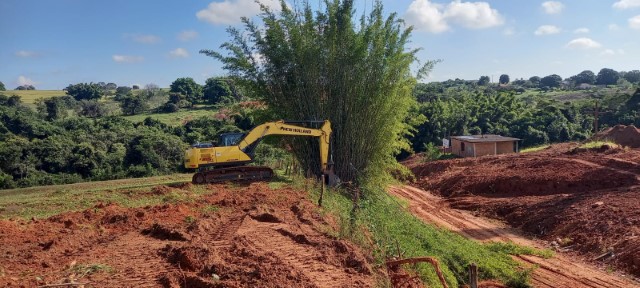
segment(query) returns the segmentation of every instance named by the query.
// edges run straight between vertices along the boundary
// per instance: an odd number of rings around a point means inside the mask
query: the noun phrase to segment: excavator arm
[[[300,136],[318,137],[320,146],[321,171],[324,173],[328,171],[329,167],[329,159],[330,137],[332,132],[331,125],[329,120],[317,121],[323,125],[318,129],[303,127],[304,126],[295,125],[295,123],[309,123],[312,121],[287,122],[280,120],[281,121],[270,122],[259,125],[250,131],[238,144],[239,149],[248,154],[253,158],[253,151],[261,139],[266,136],[273,135]]]

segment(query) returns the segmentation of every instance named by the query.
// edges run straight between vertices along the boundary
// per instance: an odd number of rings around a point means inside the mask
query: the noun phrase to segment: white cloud
[[[242,17],[250,17],[260,13],[260,6],[253,0],[225,0],[222,2],[211,2],[206,9],[201,10],[196,13],[196,17],[200,20],[214,24],[226,24],[228,25],[240,23]],[[276,11],[280,11],[280,2],[277,0],[264,0],[260,2]]]
[[[504,21],[503,17],[497,10],[492,8],[487,2],[463,2],[460,0],[455,0],[446,5],[433,3],[429,0],[414,0],[410,5],[406,12],[405,18],[409,24],[413,25],[417,30],[421,30],[433,33],[440,33],[449,30],[451,24],[456,24],[469,29],[482,29],[502,25]]]
[[[413,25],[417,30],[421,30],[433,33],[440,33],[450,29],[444,17],[443,11],[443,5],[429,2],[429,0],[415,0],[410,5],[406,13],[406,20]]]
[[[176,48],[176,49],[169,52],[170,56],[174,58],[185,58],[189,57],[189,54],[187,50],[183,48]]]
[[[19,86],[28,85],[34,85],[37,83],[31,79],[21,75],[18,78],[17,83]]]
[[[542,3],[542,6],[546,14],[557,14],[561,13],[564,8],[564,4],[560,3],[562,2],[554,1],[547,1]]]
[[[581,38],[577,38],[567,43],[565,47],[575,49],[588,49],[599,48],[603,46],[599,43],[589,38],[583,37]]]
[[[624,55],[625,53],[626,52],[622,49],[612,50],[614,49],[605,49],[604,51],[599,54],[603,56],[607,56]]]
[[[619,0],[612,5],[614,8],[624,10],[622,9],[627,9],[631,8],[640,7],[640,0]]]
[[[591,31],[587,28],[581,27],[583,28],[579,28],[575,30],[574,31],[575,34],[585,34],[590,32]]]
[[[177,37],[179,40],[184,42],[192,40],[198,37],[198,32],[191,30],[186,30],[181,32],[180,32]]]
[[[40,56],[40,54],[39,53],[34,51],[21,50],[16,52],[15,51],[15,56],[23,58],[32,58]]]
[[[456,0],[448,4],[444,14],[446,19],[448,19],[464,27],[471,29],[482,29],[501,25],[504,21],[503,18],[496,9],[492,9],[487,2],[461,2],[460,0]]]
[[[148,34],[125,34],[124,37],[131,40],[135,42],[146,44],[154,44],[160,42],[160,37],[154,35]]]
[[[619,26],[616,24],[609,24],[608,27],[608,29],[612,31],[616,31],[619,30]]]
[[[629,27],[633,29],[640,30],[640,15],[638,15],[636,16],[628,19],[628,21]]]
[[[122,63],[133,63],[142,62],[144,59],[145,58],[141,56],[123,55],[113,55],[112,58],[115,62]]]
[[[538,27],[534,33],[535,35],[540,36],[545,35],[549,35],[556,34],[561,32],[561,29],[555,26],[551,25],[543,25],[539,27]]]

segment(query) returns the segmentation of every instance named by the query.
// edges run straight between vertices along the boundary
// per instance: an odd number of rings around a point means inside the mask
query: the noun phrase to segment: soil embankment
[[[560,144],[539,152],[529,154],[493,156],[422,163],[413,159],[409,163],[417,178],[415,185],[442,197],[439,205],[447,209],[452,208],[473,211],[474,214],[501,220],[533,237],[543,240],[547,247],[578,257],[597,265],[602,269],[618,268],[640,278],[640,166],[640,150],[615,148],[584,150],[577,150],[575,144]]]
[[[235,188],[222,185],[209,185],[210,194],[205,194],[198,203],[180,203],[140,208],[127,208],[110,204],[98,204],[93,208],[79,212],[65,213],[42,220],[0,221],[0,287],[33,287],[46,284],[69,282],[88,283],[92,287],[253,287],[266,285],[272,287],[367,287],[373,285],[373,274],[364,253],[351,243],[331,237],[328,231],[335,231],[335,222],[328,216],[321,215],[315,205],[306,200],[306,193],[286,188],[274,190],[263,183],[254,183],[248,186]],[[168,194],[193,188],[188,184],[177,188],[158,186],[150,192]]]

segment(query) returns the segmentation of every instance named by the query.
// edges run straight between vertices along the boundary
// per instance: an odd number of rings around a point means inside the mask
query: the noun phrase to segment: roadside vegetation
[[[431,256],[436,258],[449,286],[458,287],[468,283],[468,265],[474,263],[479,266],[480,279],[498,280],[510,287],[529,287],[529,279],[531,271],[520,266],[510,255],[535,255],[547,258],[553,256],[552,252],[539,250],[510,243],[491,243],[483,244],[463,237],[455,233],[425,223],[411,214],[399,200],[386,193],[384,189],[370,187],[365,189],[370,192],[359,202],[358,207],[354,210],[351,191],[345,189],[329,190],[323,194],[323,207],[327,212],[337,216],[340,221],[340,230],[336,236],[351,240],[371,251],[379,265],[401,253],[400,258]],[[442,286],[433,267],[429,264],[420,264],[412,268],[430,288]],[[319,198],[319,189],[311,189],[311,196],[316,202]],[[297,181],[293,185],[304,185]]]

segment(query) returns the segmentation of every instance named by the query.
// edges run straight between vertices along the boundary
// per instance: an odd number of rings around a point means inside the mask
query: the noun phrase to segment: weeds
[[[379,265],[390,257],[397,256],[399,249],[402,253],[401,257],[433,256],[440,262],[442,271],[451,288],[467,284],[467,268],[470,263],[477,263],[481,279],[498,279],[512,287],[529,287],[529,280],[531,272],[534,268],[522,270],[510,255],[517,254],[538,255],[542,257],[551,257],[552,253],[509,243],[497,243],[483,244],[465,238],[455,233],[425,223],[408,212],[402,202],[389,195],[380,188],[367,188],[355,215],[351,215],[352,207],[351,195],[345,189],[329,190],[324,194],[323,209],[338,217],[340,225],[338,233],[339,237],[348,239],[371,251]],[[417,265],[415,270],[429,287],[438,287],[440,283],[432,267],[425,265]],[[312,198],[317,200],[319,194],[318,189],[311,191]]]
[[[554,257],[554,252],[548,249],[541,250],[531,247],[518,245],[512,242],[491,242],[486,244],[487,248],[495,252],[501,252],[512,255],[529,255],[541,257],[547,259]]]
[[[522,149],[518,152],[523,153],[528,153],[540,151],[548,148],[551,146],[546,144],[544,145],[536,146],[532,147],[524,148],[526,149]]]
[[[604,140],[606,141],[592,141],[582,144],[579,148],[589,149],[593,149],[603,147],[601,146],[607,145],[611,147],[618,147],[619,145],[609,140]]]

